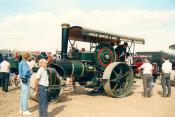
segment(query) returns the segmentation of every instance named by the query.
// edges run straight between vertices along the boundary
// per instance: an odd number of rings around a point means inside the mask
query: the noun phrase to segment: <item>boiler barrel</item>
[[[57,62],[57,64],[58,66],[56,67],[61,67],[64,71],[64,76],[68,77],[72,76],[77,77],[85,77],[89,75],[90,74],[94,74],[95,70],[96,70],[94,65],[86,64],[83,63],[79,61],[69,60],[65,60],[67,61],[61,61]]]

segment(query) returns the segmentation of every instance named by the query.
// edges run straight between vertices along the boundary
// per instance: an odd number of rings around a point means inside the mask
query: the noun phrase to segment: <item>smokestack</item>
[[[64,23],[60,26],[62,26],[62,46],[61,44],[62,48],[61,53],[61,58],[62,60],[66,60],[67,56],[67,50],[68,42],[68,38],[69,34],[68,36],[69,32],[69,29],[70,25],[66,23]]]

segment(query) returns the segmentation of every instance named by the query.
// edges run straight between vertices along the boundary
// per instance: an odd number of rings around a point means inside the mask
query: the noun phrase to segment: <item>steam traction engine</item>
[[[144,40],[139,38],[135,38],[121,35],[117,35],[109,33],[101,32],[84,28],[79,26],[72,26],[71,28],[69,24],[62,24],[62,31],[61,60],[58,60],[54,65],[53,63],[52,68],[55,68],[59,75],[64,79],[67,77],[74,77],[75,81],[80,83],[79,84],[81,85],[91,87],[97,89],[104,89],[107,95],[111,96],[112,97],[123,97],[128,95],[131,93],[134,80],[134,77],[132,68],[127,63],[123,62],[116,61],[116,54],[112,45],[118,44],[121,41],[130,43],[129,50],[130,54],[131,52],[131,45],[135,46],[135,43],[144,44]],[[90,44],[90,51],[79,51],[78,49],[74,48],[74,45],[76,41],[87,42]],[[67,51],[68,47],[68,43],[69,42],[73,49],[69,55]],[[61,92],[61,87],[57,86],[60,88],[59,93]],[[58,85],[60,84],[55,84]]]
[[[131,92],[134,79],[132,68],[127,64],[123,62],[116,62],[116,54],[114,50],[113,46],[111,46],[112,43],[115,44],[119,43],[121,41],[125,41],[129,42],[133,44],[137,43],[144,44],[144,40],[121,35],[116,35],[108,33],[101,32],[88,29],[77,26],[70,27],[69,24],[62,24],[62,41],[61,60],[59,61],[55,64],[53,66],[62,77],[74,77],[77,82],[81,85],[90,85],[94,87],[94,88],[98,88],[103,87],[107,95],[114,97],[122,97],[127,96]],[[77,41],[81,41],[90,43],[90,51],[88,52],[84,52],[74,51],[73,49],[71,57],[67,56],[68,40],[70,43],[70,40]],[[94,43],[95,45],[95,49],[93,52],[92,50]]]

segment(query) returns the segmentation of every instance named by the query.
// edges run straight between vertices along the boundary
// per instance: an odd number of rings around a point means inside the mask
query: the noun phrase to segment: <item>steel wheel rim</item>
[[[114,63],[113,65],[109,66],[107,70],[106,69],[104,73],[105,75],[103,76],[107,77],[106,76],[109,78],[104,78],[103,83],[104,88],[106,92],[109,96],[116,97],[124,97],[130,94],[132,90],[133,83],[134,81],[133,72],[130,66],[125,63],[116,63],[118,62]]]

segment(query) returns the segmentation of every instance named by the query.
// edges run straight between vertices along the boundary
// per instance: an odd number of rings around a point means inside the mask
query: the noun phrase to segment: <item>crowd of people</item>
[[[46,58],[44,55],[39,59],[39,66],[38,64],[39,69],[36,74],[35,83],[35,94],[33,95],[38,95],[39,99],[39,117],[48,117],[48,111],[47,113],[48,103],[48,90],[49,82],[48,78],[47,67],[52,64],[54,60],[54,57],[50,52]],[[19,64],[18,68],[19,74],[18,72],[18,77],[20,81],[21,86],[20,103],[20,110],[19,112],[24,115],[30,115],[32,114],[28,109],[29,90],[30,84],[30,80],[32,73],[32,68],[37,65],[36,58],[32,57],[29,52],[24,52],[22,56],[22,59]],[[175,63],[172,64],[167,57],[163,57],[165,58],[162,58],[163,62],[161,70],[161,83],[163,92],[162,95],[164,97],[170,97],[171,95],[171,85],[170,76],[173,70],[174,72],[175,70]],[[152,73],[154,68],[148,59],[145,59],[144,64],[139,67],[139,69],[143,70],[143,96],[146,97],[150,97],[152,96],[153,82],[153,78]],[[9,76],[11,66],[9,62],[8,63],[7,58],[6,56],[2,57],[0,53],[0,87],[1,85],[3,91],[8,92],[9,79],[10,75]],[[126,60],[126,49],[128,46],[127,42],[122,45],[117,47],[115,50],[116,53],[118,58],[117,59],[123,62]],[[68,77],[67,84],[69,85],[73,85],[70,80],[74,78],[69,79]],[[173,76],[175,79],[175,74],[174,76]]]
[[[32,74],[32,70],[35,66],[39,67],[39,69],[36,74],[35,83],[35,88],[36,90],[35,95],[38,95],[39,99],[39,117],[46,117],[48,116],[47,112],[48,100],[48,87],[49,83],[47,70],[47,66],[48,66],[54,62],[56,56],[54,56],[50,53],[46,56],[40,55],[40,57],[38,61],[28,52],[24,52],[21,57],[23,58],[19,61],[18,69],[18,73],[16,74],[17,78],[20,82],[21,89],[20,100],[20,109],[19,113],[23,114],[24,115],[29,115],[33,114],[28,110],[29,89],[30,85],[30,79]],[[2,90],[6,92],[8,92],[9,81],[11,72],[11,66],[7,59],[8,59],[8,56],[2,56],[2,54],[0,54],[0,87],[2,87]],[[16,59],[18,58],[13,58],[17,60],[18,60],[20,58]]]
[[[165,97],[170,97],[171,95],[171,84],[170,77],[173,69],[171,68],[173,68],[173,64],[171,63],[167,57],[163,57],[162,60],[163,62],[161,70],[161,83],[163,91],[162,96]],[[154,68],[148,59],[145,59],[145,63],[138,68],[143,70],[143,85],[144,93],[144,97],[151,97],[152,95],[152,91],[154,84],[153,77],[152,73],[153,75],[153,70]]]
[[[165,97],[170,97],[171,95],[171,76],[174,81],[175,79],[175,61],[172,62],[172,64],[167,56],[162,57],[164,58],[160,58],[163,62],[161,70],[161,83],[163,91],[162,96]],[[155,81],[154,80],[153,72],[155,68],[153,66],[150,61],[149,61],[146,57],[144,62],[138,69],[143,71],[143,96],[146,97],[150,97],[152,96],[152,92]],[[124,62],[128,61],[127,60],[127,52],[126,50],[128,46],[128,43],[126,42],[121,45],[118,45],[115,49],[115,51],[117,55],[117,61]]]

